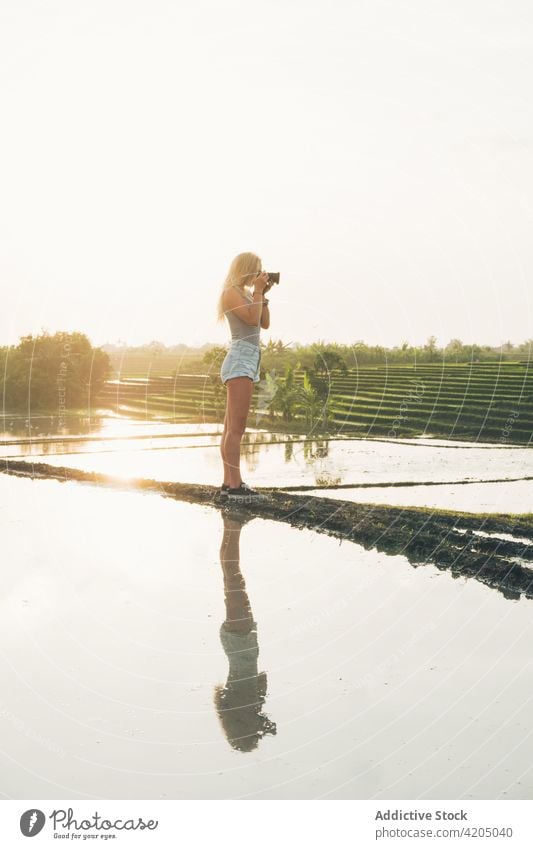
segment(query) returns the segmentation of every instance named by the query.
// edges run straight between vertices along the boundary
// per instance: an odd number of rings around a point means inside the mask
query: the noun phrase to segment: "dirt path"
[[[479,515],[421,508],[394,507],[385,505],[364,504],[285,492],[281,489],[261,488],[268,498],[260,503],[227,507],[217,506],[214,502],[215,488],[204,485],[157,481],[149,479],[126,480],[99,473],[16,460],[3,461],[2,472],[19,476],[81,482],[127,490],[135,489],[149,491],[191,503],[210,505],[215,509],[228,510],[234,515],[246,518],[255,517],[287,523],[296,528],[305,528],[359,544],[366,548],[405,556],[414,567],[430,563],[457,576],[472,577],[501,592],[508,598],[533,597],[533,514],[511,515],[503,514]],[[506,540],[493,535],[512,535],[514,539]]]

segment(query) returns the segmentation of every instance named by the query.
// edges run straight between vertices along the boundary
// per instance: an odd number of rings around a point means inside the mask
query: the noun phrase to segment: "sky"
[[[290,342],[337,341],[387,345],[421,344],[432,334],[441,345],[454,338],[491,345],[533,338],[531,282],[533,274],[533,100],[533,6],[524,0],[273,0],[0,0],[0,275],[4,308],[0,312],[0,344],[14,344],[22,334],[61,330],[86,332],[94,344],[161,342],[168,345],[228,341],[228,327],[216,322],[216,299],[232,258],[243,250],[258,253],[266,270],[281,272],[281,283],[270,292],[271,326],[261,336]]]

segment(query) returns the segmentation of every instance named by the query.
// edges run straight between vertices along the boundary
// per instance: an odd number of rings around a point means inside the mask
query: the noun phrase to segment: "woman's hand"
[[[257,292],[263,295],[268,284],[268,272],[261,272],[254,280],[254,294]]]

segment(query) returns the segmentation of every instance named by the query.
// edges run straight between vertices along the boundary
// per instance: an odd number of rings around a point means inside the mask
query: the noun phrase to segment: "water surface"
[[[512,601],[473,579],[454,578],[430,565],[414,569],[403,556],[388,556],[325,536],[256,518],[243,524],[215,510],[138,492],[125,492],[73,483],[0,476],[3,589],[0,649],[2,794],[12,798],[531,798],[533,791],[533,740],[529,726],[533,693],[533,608],[527,599]]]
[[[489,483],[474,483],[450,485],[381,487],[309,490],[304,493],[310,497],[318,496],[361,503],[384,504],[392,506],[416,506],[476,513],[529,513],[533,511],[533,480],[522,480],[513,482]]]

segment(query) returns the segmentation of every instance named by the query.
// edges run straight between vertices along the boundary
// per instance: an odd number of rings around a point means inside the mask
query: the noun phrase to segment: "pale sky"
[[[423,343],[431,333],[444,345],[453,337],[496,345],[508,339],[519,342],[533,336],[531,282],[533,275],[533,8],[528,0],[268,0],[0,0],[0,269],[4,306],[0,313],[0,344],[15,343],[21,334],[48,329],[85,331],[95,344],[118,341],[201,344],[227,341],[227,327],[215,324],[215,301],[233,255],[254,250],[268,270],[281,271],[281,284],[271,292],[271,327],[262,337],[304,342],[319,340],[380,344]]]

